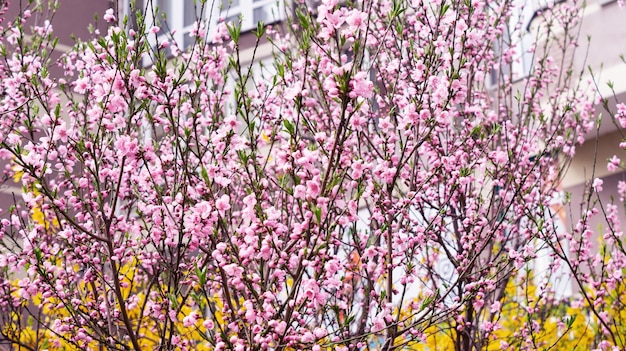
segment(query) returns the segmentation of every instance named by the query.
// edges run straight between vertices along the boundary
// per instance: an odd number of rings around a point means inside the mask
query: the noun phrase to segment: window
[[[238,22],[241,18],[242,33],[256,28],[258,22],[262,21],[266,24],[274,23],[285,18],[284,8],[282,0],[208,0],[203,4],[203,0],[137,0],[134,8],[144,12],[147,29],[155,25],[160,28],[156,38],[153,34],[149,36],[150,44],[155,48],[165,41],[174,40],[180,50],[185,50],[193,44],[195,39],[189,36],[194,27],[196,21],[208,21],[209,34],[220,19],[229,22]],[[130,7],[130,0],[123,0],[123,6],[131,16],[133,11]],[[168,49],[168,54],[172,53]]]
[[[532,66],[533,56],[532,50],[534,46],[534,38],[530,30],[530,25],[534,17],[535,13],[539,8],[539,0],[514,0],[509,24],[510,44],[515,47],[515,54],[514,59],[511,65],[511,72],[514,80],[529,76]]]
[[[503,64],[492,71],[489,81],[489,86],[493,87],[497,85],[501,79],[510,77],[513,81],[525,78],[530,75],[533,63],[534,56],[533,51],[536,37],[531,33],[530,26],[535,17],[536,11],[541,8],[538,4],[543,0],[513,0],[510,10],[510,15],[508,19],[508,24],[501,40],[494,43],[494,48],[496,55],[501,55],[513,49],[512,62]]]
[[[267,91],[272,89],[273,80],[272,79],[276,74],[276,69],[274,65],[275,58],[271,56],[262,58],[260,57],[256,58],[254,62],[242,65],[242,71],[244,79],[247,77],[244,88],[244,92],[252,92],[261,94],[258,90]],[[226,89],[231,93],[226,103],[226,112],[233,114],[237,114],[237,103],[234,92],[239,79],[234,70],[231,70],[228,75],[228,78],[226,82]],[[259,96],[258,99],[264,99],[264,96]],[[263,123],[259,123],[256,125],[260,125]]]
[[[241,25],[242,31],[250,30],[256,27],[257,23],[261,21],[267,24],[279,21],[284,18],[283,12],[280,5],[283,1],[271,0],[221,0],[221,8],[220,17],[225,19],[226,22],[237,22],[241,16]]]
[[[142,8],[146,13],[146,19],[148,26],[155,25],[159,27],[158,37],[157,42],[151,43],[155,46],[164,41],[174,39],[178,45],[180,49],[184,49],[193,44],[193,39],[189,35],[196,20],[205,17],[210,10],[210,6],[206,4],[204,10],[199,0],[181,0],[176,2],[168,0],[144,0],[144,4]],[[140,7],[138,2],[137,7]]]

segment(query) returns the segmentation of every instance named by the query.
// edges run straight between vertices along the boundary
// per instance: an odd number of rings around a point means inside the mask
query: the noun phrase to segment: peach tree
[[[547,6],[533,18],[533,47],[520,46],[527,29],[513,2],[506,0],[368,0],[361,2],[325,0],[313,9],[300,0],[289,4],[285,22],[268,27],[261,22],[253,31],[258,43],[269,42],[273,48],[272,61],[243,60],[241,24],[207,19],[218,2],[197,0],[198,18],[190,35],[194,44],[185,50],[174,39],[157,41],[164,22],[152,5],[134,8],[123,18],[110,9],[102,17],[110,23],[108,31],[92,41],[79,42],[57,61],[46,53],[55,45],[52,22],[28,19],[40,9],[26,4],[16,19],[3,17],[0,41],[0,151],[8,184],[17,180],[21,189],[3,209],[0,230],[0,341],[23,349],[304,350],[418,349],[435,339],[454,350],[527,349],[556,346],[576,324],[561,308],[557,287],[548,284],[535,290],[531,264],[547,246],[552,268],[568,257],[561,243],[569,238],[557,229],[555,203],[560,181],[569,160],[595,122],[590,95],[566,59],[576,48],[580,3],[566,2]],[[553,316],[561,329],[555,338],[536,338],[543,317]],[[523,318],[512,324],[504,318],[511,303]],[[523,71],[514,68],[529,57],[534,65]],[[620,344],[607,336],[589,344]]]

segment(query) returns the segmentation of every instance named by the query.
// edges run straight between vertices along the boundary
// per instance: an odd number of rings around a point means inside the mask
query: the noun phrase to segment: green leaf
[[[348,326],[352,324],[351,323],[355,320],[355,316],[353,315],[351,315],[345,320],[344,325]]]
[[[168,296],[171,303],[173,309],[176,310],[178,309],[178,302],[176,296],[175,297],[174,293],[170,293]]]
[[[233,22],[227,25],[227,29],[230,36],[235,43],[238,43],[240,37],[241,31],[241,20],[236,23]]]
[[[567,325],[568,329],[572,328],[577,316],[578,315],[572,315],[574,316],[567,317],[565,320],[565,321]]]
[[[397,17],[401,14],[406,10],[406,8],[402,6],[402,2],[400,1],[394,1],[393,4],[392,10],[390,13],[390,18],[393,19]]]
[[[290,135],[294,135],[295,133],[295,128],[292,122],[286,119],[284,121],[283,119],[283,124],[286,129],[289,133]]]
[[[317,207],[318,206],[313,205],[313,209],[312,210],[316,218],[318,223],[321,223],[321,208]]]
[[[34,248],[34,252],[37,260],[39,262],[41,261],[43,257],[42,250],[38,248]]]
[[[305,31],[309,29],[309,25],[308,16],[301,11],[300,9],[296,9],[296,15],[298,19],[299,23],[298,23],[302,30]]]
[[[201,168],[201,176],[207,185],[208,184],[210,183],[207,170],[206,169],[203,165]]]
[[[248,155],[242,150],[238,150],[237,153],[241,161],[246,165],[249,159]]]
[[[437,288],[437,291],[432,295],[423,300],[420,306],[420,311],[422,311],[426,308],[432,303],[433,303],[439,294],[439,290]]]
[[[284,78],[285,71],[285,67],[281,64],[282,63],[276,62],[276,66],[277,74],[279,77]]]
[[[444,4],[446,5],[442,5],[440,15],[441,16],[445,15],[445,14],[448,10],[450,8],[450,4]]]
[[[265,24],[263,21],[259,21],[258,23],[257,21],[257,27],[254,33],[257,38],[260,38],[265,34],[266,30]]]
[[[205,285],[206,281],[206,274],[207,274],[206,270],[201,270],[196,263],[195,270],[196,274],[198,278],[198,281],[201,286]]]
[[[479,124],[472,129],[471,134],[470,134],[472,138],[476,138],[480,136],[481,136],[482,128]]]

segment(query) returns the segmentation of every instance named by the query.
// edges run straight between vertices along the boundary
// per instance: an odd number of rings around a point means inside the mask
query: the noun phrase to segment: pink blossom
[[[496,313],[500,312],[501,307],[501,303],[498,301],[494,301],[496,302],[492,303],[490,310],[491,313]]]
[[[352,169],[351,178],[356,180],[357,179],[361,178],[361,177],[363,174],[364,167],[362,162],[356,162],[351,165]]]
[[[495,151],[493,152],[492,152],[491,156],[496,164],[501,165],[505,165],[508,160],[508,155],[506,151]]]
[[[315,198],[319,195],[321,190],[319,181],[318,177],[316,177],[312,180],[310,180],[306,182],[307,194],[307,196],[311,198]]]
[[[89,78],[87,77],[83,77],[85,78],[78,79],[75,83],[74,91],[81,94],[84,94],[90,86],[89,83]]]
[[[616,106],[617,110],[615,117],[618,121],[620,124],[621,128],[626,128],[626,104],[622,103],[618,103]]]
[[[596,192],[600,192],[604,189],[602,188],[603,182],[603,180],[598,178],[596,178],[593,180],[592,187]]]
[[[225,194],[218,198],[215,203],[216,209],[221,213],[219,214],[223,216],[227,210],[228,211],[231,207],[230,202],[230,197]]]
[[[613,156],[609,161],[607,164],[607,169],[609,172],[613,172],[617,170],[618,167],[620,167],[620,159],[615,155],[613,155]]]
[[[214,326],[214,322],[212,320],[208,319],[206,319],[203,323],[204,328],[208,331],[209,330],[213,330]]]
[[[306,196],[306,191],[307,189],[305,185],[300,184],[295,187],[294,188],[294,197],[298,199],[304,199]]]
[[[329,77],[324,81],[323,86],[326,92],[326,95],[330,98],[335,98],[339,96],[339,90],[333,78]]]
[[[115,143],[116,148],[121,156],[130,157],[135,157],[139,150],[137,141],[132,138],[128,136],[121,136]]]
[[[198,316],[196,312],[191,312],[191,313],[183,318],[183,325],[186,327],[190,327],[195,325],[197,321]]]
[[[116,19],[116,17],[114,15],[114,10],[110,8],[111,9],[107,9],[103,18],[105,21],[111,23],[115,21]]]
[[[346,19],[346,23],[350,26],[350,31],[355,32],[358,30],[365,30],[366,27],[367,15],[366,13],[356,10],[352,10],[351,9],[350,14]]]
[[[369,81],[366,72],[357,72],[354,76],[350,82],[350,87],[351,89],[348,95],[352,98],[362,97],[364,98],[368,98],[372,97],[373,93],[373,82]]]
[[[620,180],[619,182],[618,180],[618,187],[617,185],[618,191],[618,193],[620,197],[620,201],[624,201],[626,198],[626,182]]]

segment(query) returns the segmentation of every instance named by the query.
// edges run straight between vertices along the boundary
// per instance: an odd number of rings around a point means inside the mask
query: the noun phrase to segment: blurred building
[[[626,8],[619,8],[617,0],[589,0],[585,10],[581,29],[579,54],[574,57],[576,70],[585,71],[584,78],[595,82],[601,98],[605,99],[610,111],[606,111],[602,104],[596,105],[596,112],[601,119],[600,130],[588,134],[584,144],[576,150],[576,154],[569,168],[562,185],[564,189],[572,194],[572,207],[575,219],[580,212],[579,204],[584,192],[585,184],[596,178],[602,178],[604,190],[601,194],[601,200],[605,205],[610,202],[612,197],[619,203],[618,183],[626,180],[625,168],[618,167],[610,172],[607,168],[608,160],[615,155],[623,161],[626,161],[626,152],[619,145],[624,138],[624,129],[614,122],[610,113],[616,113],[616,103],[626,103],[626,63],[623,55],[626,55]],[[626,220],[623,208],[620,212],[623,220]],[[586,42],[589,36],[590,42]]]
[[[578,33],[578,47],[567,49],[563,62],[572,61],[573,82],[577,84],[577,78],[581,76],[581,84],[569,89],[585,89],[590,97],[596,97],[599,103],[594,106],[599,122],[599,127],[588,133],[582,145],[577,147],[575,155],[567,169],[560,187],[562,191],[552,210],[559,230],[567,231],[574,225],[596,200],[595,194],[589,198],[590,184],[599,177],[603,182],[598,202],[594,205],[606,209],[608,204],[615,203],[622,223],[626,223],[626,209],[619,193],[620,186],[626,192],[626,151],[619,144],[625,139],[624,130],[613,118],[618,103],[626,103],[626,62],[624,58],[626,51],[626,27],[623,22],[626,18],[626,9],[620,8],[618,0],[588,0],[582,12],[582,20]],[[528,52],[528,48],[532,46],[536,36],[534,22],[543,13],[551,10],[552,6],[569,5],[568,1],[534,0],[517,0],[517,10],[512,16],[523,16],[522,34],[517,43],[520,54],[517,61],[510,67],[521,83],[531,69],[533,62],[533,54]],[[568,281],[569,269],[564,267],[552,273],[551,282],[557,289],[557,296],[568,297],[578,288]],[[591,228],[598,234],[597,244],[608,228],[604,215],[600,214],[590,219]],[[550,261],[548,250],[540,250],[534,264],[537,271],[549,271]],[[606,168],[608,161],[615,156],[622,160],[622,166]],[[549,52],[558,63],[562,57],[563,52]],[[569,248],[567,243],[562,243],[564,248]],[[559,31],[555,31],[555,36],[561,35]]]

